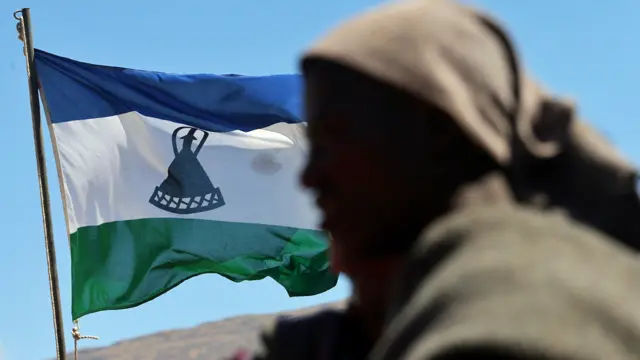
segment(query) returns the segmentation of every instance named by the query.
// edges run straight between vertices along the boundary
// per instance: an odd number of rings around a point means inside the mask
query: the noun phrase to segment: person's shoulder
[[[430,286],[452,284],[458,284],[461,278],[475,279],[478,283],[507,285],[535,280],[554,284],[559,287],[576,283],[588,284],[590,290],[601,292],[603,287],[613,291],[623,291],[640,297],[640,288],[629,288],[629,274],[634,274],[634,278],[640,278],[640,268],[636,254],[603,234],[573,221],[561,213],[542,212],[515,206],[498,206],[467,209],[446,216],[430,226],[422,233],[408,257],[405,268],[401,272],[396,296],[401,303],[428,277]]]
[[[508,270],[520,270],[524,276],[533,271],[539,276],[567,281],[574,281],[588,273],[590,278],[606,278],[632,272],[640,275],[640,266],[637,260],[637,253],[606,235],[571,219],[560,212],[542,211],[515,206],[498,206],[492,207],[472,208],[447,216],[431,226],[420,236],[409,258],[414,272],[431,271],[434,263],[445,260],[455,260],[457,271],[495,270],[496,266]],[[421,269],[419,265],[427,266]]]
[[[562,247],[577,252],[590,251],[605,252],[606,255],[631,257],[632,251],[628,248],[595,229],[572,219],[565,212],[558,210],[541,211],[537,209],[516,205],[498,205],[494,206],[470,207],[452,213],[443,217],[428,227],[419,238],[414,251],[419,253],[427,250],[430,245],[446,242],[456,242],[467,245],[491,241],[494,245],[497,241],[511,250],[520,247],[534,248],[551,247]]]
[[[520,209],[484,209],[445,219],[423,234],[399,278],[399,285],[392,314],[394,318],[377,349],[378,359],[402,359],[408,352],[416,352],[440,359],[466,359],[481,348],[505,359],[538,359],[537,353],[553,358],[564,358],[560,354],[569,354],[577,359],[624,358],[627,347],[640,349],[640,310],[636,307],[640,298],[640,290],[635,284],[640,276],[640,269],[634,254],[596,232],[574,223],[560,215],[548,215]]]

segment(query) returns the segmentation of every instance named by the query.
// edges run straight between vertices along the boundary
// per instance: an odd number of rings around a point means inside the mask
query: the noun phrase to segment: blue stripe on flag
[[[57,56],[37,49],[35,55],[37,70],[53,123],[105,117],[136,111],[146,116],[154,117],[217,132],[237,130],[248,131],[266,127],[280,122],[291,123],[301,123],[301,109],[302,80],[299,75],[241,76],[200,74],[190,75],[180,75],[88,64]]]

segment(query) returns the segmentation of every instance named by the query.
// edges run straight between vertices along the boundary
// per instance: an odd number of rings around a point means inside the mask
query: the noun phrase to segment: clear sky
[[[36,47],[59,55],[93,63],[179,73],[234,73],[254,75],[296,72],[296,57],[311,42],[338,22],[382,0],[270,0],[192,0],[170,1],[2,0],[0,4],[0,104],[3,135],[0,141],[0,158],[4,171],[0,172],[0,223],[2,231],[0,257],[0,360],[36,360],[48,358],[55,354],[36,170],[32,141],[27,84],[21,46],[17,39],[12,12],[23,6],[31,6]],[[474,0],[504,20],[511,29],[528,66],[551,89],[571,96],[580,102],[582,113],[636,162],[640,162],[638,106],[640,77],[640,3],[636,0],[611,0],[605,4],[598,0]],[[271,281],[235,284],[214,275],[207,275],[190,280],[171,292],[145,305],[129,310],[99,313],[80,320],[84,333],[101,336],[98,342],[85,341],[83,345],[107,345],[116,341],[166,329],[181,328],[240,314],[269,312],[300,307],[343,298],[349,293],[349,285],[343,280],[335,290],[316,297],[289,299],[283,290]],[[70,257],[51,146],[47,143],[48,165],[66,335],[70,334]],[[73,343],[67,336],[68,350]]]

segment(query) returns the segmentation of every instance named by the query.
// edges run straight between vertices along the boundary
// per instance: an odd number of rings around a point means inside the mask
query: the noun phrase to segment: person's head
[[[410,0],[389,4],[351,20],[327,36],[306,53],[301,63],[306,83],[306,111],[311,149],[307,166],[302,178],[303,184],[315,191],[325,218],[324,226],[351,258],[374,258],[404,253],[424,226],[449,210],[459,189],[497,173],[509,186],[505,188],[515,201],[542,208],[558,206],[565,208],[575,217],[628,243],[640,233],[640,224],[626,234],[618,233],[614,213],[640,218],[640,207],[635,190],[635,171],[600,138],[577,118],[571,105],[544,93],[523,71],[508,36],[494,20],[472,9],[444,0]],[[601,208],[607,205],[619,209],[603,215]]]
[[[322,60],[310,60],[305,64],[308,134],[311,146],[309,159],[302,178],[303,184],[316,192],[318,203],[324,214],[324,227],[330,231],[347,258],[342,260],[343,271],[351,275],[355,271],[348,266],[359,266],[353,256],[378,257],[396,255],[406,249],[426,223],[447,210],[451,196],[460,182],[471,180],[497,167],[496,163],[463,137],[455,122],[451,121],[448,115],[436,107],[405,92],[341,65]]]

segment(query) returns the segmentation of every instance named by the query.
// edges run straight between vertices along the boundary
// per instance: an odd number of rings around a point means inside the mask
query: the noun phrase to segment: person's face
[[[423,203],[426,186],[423,129],[416,123],[405,119],[422,116],[416,107],[388,103],[391,96],[388,89],[375,82],[347,74],[332,76],[318,72],[306,76],[306,111],[310,152],[307,164],[302,176],[302,184],[316,192],[318,205],[324,216],[322,227],[333,235],[333,242],[340,242],[342,257],[379,256],[392,252],[396,241],[402,241],[401,237],[420,230],[419,206]]]

